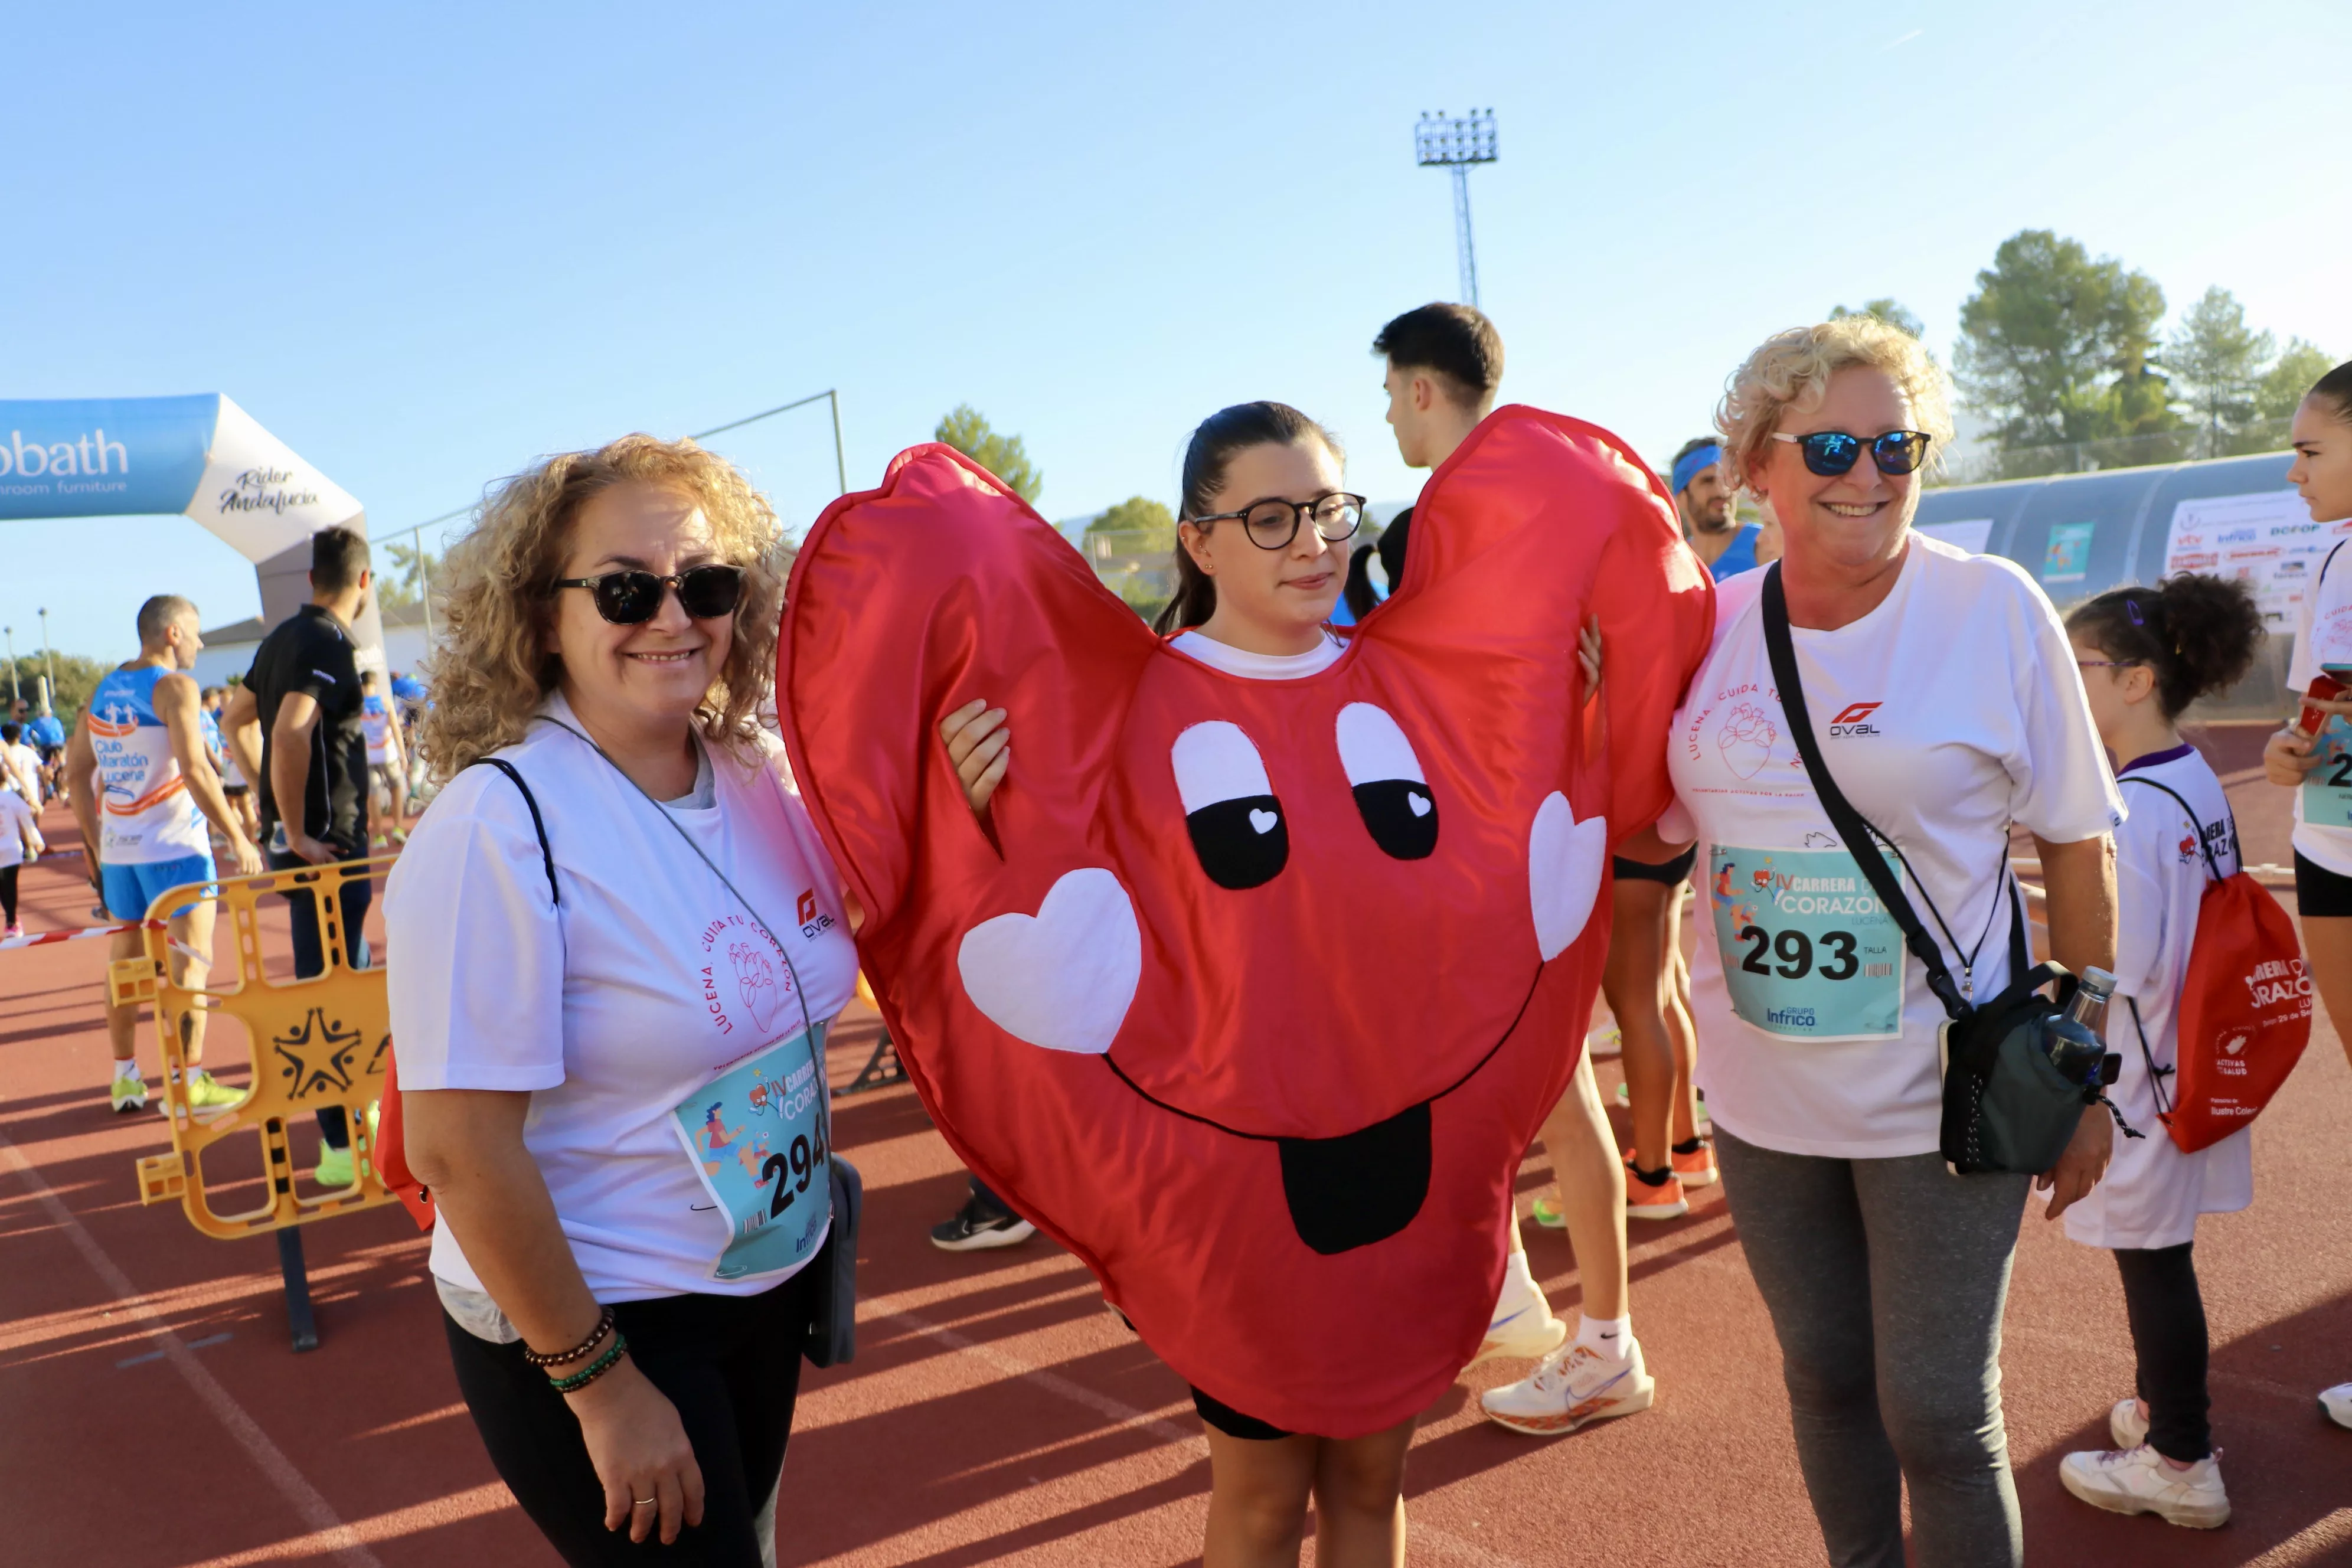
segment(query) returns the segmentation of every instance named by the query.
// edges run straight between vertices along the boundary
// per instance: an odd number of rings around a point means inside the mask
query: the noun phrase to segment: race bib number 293
[[[1887,1039],[1900,1035],[1903,1000],[1903,936],[1852,858],[1842,849],[1757,849],[1717,844],[1710,848],[1708,895],[1727,990],[1736,1016],[1768,1034],[1794,1040]]]

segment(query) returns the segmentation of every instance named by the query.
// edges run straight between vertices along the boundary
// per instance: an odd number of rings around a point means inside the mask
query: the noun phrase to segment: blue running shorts
[[[205,852],[160,862],[122,865],[104,862],[101,867],[103,900],[109,912],[117,920],[143,921],[155,899],[169,889],[193,883],[205,883],[203,897],[216,898],[215,869],[212,856]],[[194,905],[193,901],[167,912],[166,918],[175,917]]]

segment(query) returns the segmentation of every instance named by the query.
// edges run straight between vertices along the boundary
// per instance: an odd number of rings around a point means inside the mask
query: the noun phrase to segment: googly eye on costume
[[[1360,815],[1375,843],[1389,856],[1401,860],[1423,859],[1433,852],[1437,840],[1439,816],[1420,761],[1395,720],[1383,709],[1366,702],[1352,702],[1340,709],[1336,723],[1338,749]]]
[[[1289,842],[1286,824],[1259,752],[1244,731],[1233,722],[1213,720],[1182,730],[1171,747],[1171,762],[1192,843],[1203,871],[1219,886],[1238,891],[1264,885],[1282,871],[1288,858]]]

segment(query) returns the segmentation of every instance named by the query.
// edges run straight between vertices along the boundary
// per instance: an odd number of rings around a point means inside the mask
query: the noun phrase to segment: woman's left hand
[[[2086,1195],[2102,1178],[2111,1157],[2114,1131],[2111,1118],[2104,1105],[2092,1105],[2085,1109],[2071,1142],[2054,1167],[2035,1177],[2035,1189],[2053,1194],[2045,1211],[2045,1219],[2055,1219],[2078,1200]]]

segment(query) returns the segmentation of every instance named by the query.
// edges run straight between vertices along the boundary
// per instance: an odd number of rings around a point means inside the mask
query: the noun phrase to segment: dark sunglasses
[[[551,584],[550,593],[569,587],[591,590],[597,611],[607,623],[635,626],[652,619],[659,611],[667,589],[675,588],[685,613],[694,619],[716,619],[732,615],[739,604],[745,573],[740,567],[710,563],[667,577],[641,570],[620,571],[593,577],[559,580]]]
[[[1918,431],[1890,431],[1866,442],[1863,438],[1843,432],[1829,431],[1796,436],[1774,431],[1773,439],[1801,446],[1806,465],[1812,473],[1826,477],[1841,475],[1852,471],[1865,447],[1883,475],[1907,475],[1916,471],[1925,461],[1931,437]]]

